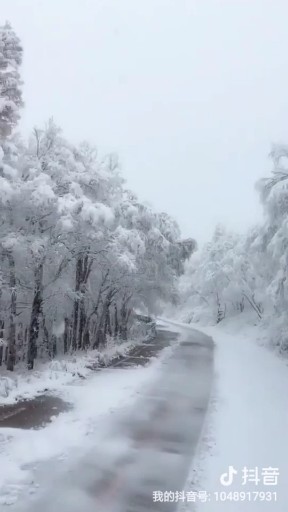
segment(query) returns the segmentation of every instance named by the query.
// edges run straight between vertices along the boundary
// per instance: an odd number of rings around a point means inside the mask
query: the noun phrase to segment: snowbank
[[[71,383],[80,378],[86,378],[91,372],[91,366],[95,367],[98,365],[107,365],[115,358],[119,356],[123,356],[139,342],[132,341],[128,341],[120,344],[110,343],[102,350],[92,350],[88,352],[81,352],[45,363],[37,363],[36,367],[33,371],[29,371],[25,368],[16,369],[13,373],[7,371],[3,368],[0,369],[1,373],[0,378],[0,404],[10,404],[22,399],[29,399],[48,391],[55,393],[61,392],[61,386]]]

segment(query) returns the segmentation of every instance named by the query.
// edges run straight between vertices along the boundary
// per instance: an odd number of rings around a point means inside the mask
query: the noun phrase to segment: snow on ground
[[[198,447],[198,452],[187,483],[187,492],[207,491],[207,502],[205,496],[199,494],[189,495],[195,502],[186,502],[182,507],[187,511],[194,510],[205,511],[249,511],[258,512],[263,511],[286,512],[288,501],[287,477],[288,473],[288,445],[287,441],[288,423],[288,362],[261,345],[261,332],[257,326],[245,325],[235,321],[215,327],[201,327],[197,324],[190,327],[196,328],[213,337],[215,344],[215,381],[201,441]],[[230,465],[237,471],[231,486],[225,486],[220,483],[220,476],[228,471]],[[277,469],[279,473],[277,485],[267,485],[267,480],[264,476],[264,468]],[[245,482],[245,467],[249,471],[247,484]],[[260,481],[256,485],[257,470]],[[273,500],[277,492],[277,502]]]
[[[61,414],[42,430],[28,430],[5,428],[0,428],[0,468],[5,468],[5,471],[0,470],[0,505],[12,504],[17,501],[19,492],[26,487],[30,487],[33,493],[33,469],[37,462],[54,458],[65,459],[80,450],[89,449],[89,443],[95,432],[104,435],[106,426],[111,420],[111,415],[119,409],[130,406],[134,403],[144,386],[150,384],[154,377],[156,378],[159,368],[171,354],[172,347],[168,347],[162,351],[160,358],[153,359],[149,366],[125,369],[109,368],[93,373],[85,380],[71,378],[71,372],[69,372],[70,378],[65,381],[62,372],[57,382],[53,377],[51,386],[60,396],[73,404],[73,410]],[[32,396],[37,386],[32,385],[29,392]],[[77,365],[83,370],[83,361]]]
[[[0,378],[0,404],[11,404],[20,399],[30,399],[38,395],[43,393],[44,390],[54,392],[61,390],[62,385],[68,384],[80,378],[86,378],[91,372],[91,364],[103,363],[107,366],[110,361],[116,357],[125,355],[138,342],[132,341],[128,341],[120,344],[111,343],[102,350],[93,350],[86,352],[79,352],[76,354],[64,356],[49,362],[43,363],[37,362],[34,371],[28,371],[25,366],[17,368],[13,373],[6,371],[2,366]]]
[[[288,500],[288,489],[286,483],[288,464],[287,432],[288,428],[288,365],[286,360],[282,359],[261,345],[261,332],[257,326],[240,324],[235,321],[214,327],[171,323],[185,329],[195,328],[213,337],[215,344],[215,379],[210,404],[197,454],[185,490],[190,493],[202,491],[209,493],[209,500],[202,503],[199,494],[195,498],[197,511],[261,512],[265,511],[286,512]],[[0,458],[1,468],[5,467],[5,474],[0,470],[0,503],[13,503],[17,498],[19,489],[28,486],[33,490],[33,467],[37,461],[54,458],[64,459],[77,449],[89,449],[90,438],[95,431],[104,433],[113,413],[120,408],[131,406],[144,386],[157,376],[159,369],[173,349],[169,347],[163,351],[161,357],[146,367],[126,370],[106,369],[91,376],[85,380],[70,378],[70,383],[61,381],[61,396],[74,404],[74,410],[62,414],[43,430],[26,431],[13,429],[0,429]],[[273,468],[279,470],[278,485],[264,485],[264,468]],[[223,486],[220,481],[220,476],[228,471],[230,465],[237,473],[231,486]],[[181,507],[187,512],[195,509],[195,503],[186,501]],[[246,467],[249,471],[249,480],[245,485],[243,479]],[[257,469],[260,482],[256,484]],[[278,501],[273,500],[276,491]],[[270,491],[272,500],[268,501]]]

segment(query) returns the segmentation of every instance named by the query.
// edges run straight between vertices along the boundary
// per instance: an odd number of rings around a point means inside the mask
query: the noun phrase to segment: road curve
[[[157,380],[144,390],[138,401],[132,409],[115,418],[106,436],[106,440],[100,443],[95,440],[95,446],[89,453],[82,456],[69,471],[57,476],[50,488],[29,503],[29,512],[51,512],[57,510],[64,512],[143,512],[164,510],[168,512],[176,511],[177,503],[167,502],[153,502],[153,491],[181,491],[185,483],[193,455],[199,439],[208,404],[213,376],[213,340],[197,330],[183,328],[171,356],[162,366]],[[160,339],[171,338],[172,327],[170,332],[160,329]],[[25,508],[18,505],[15,510],[24,512]]]

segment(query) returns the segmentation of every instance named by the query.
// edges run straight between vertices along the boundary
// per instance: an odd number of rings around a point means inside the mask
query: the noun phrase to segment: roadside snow
[[[138,343],[134,341],[128,341],[118,345],[114,342],[106,347],[102,350],[92,350],[88,352],[79,352],[76,354],[63,356],[50,362],[42,363],[38,363],[33,371],[29,371],[21,366],[12,373],[1,368],[0,383],[0,405],[11,404],[21,399],[31,399],[38,395],[48,391],[56,393],[60,391],[62,386],[84,377],[85,379],[91,372],[91,365],[97,365],[97,363],[107,365],[117,356],[123,356]]]
[[[264,511],[283,512],[287,510],[288,496],[287,478],[288,472],[288,446],[287,442],[288,420],[288,368],[287,362],[261,345],[261,333],[257,327],[240,325],[235,321],[223,327],[202,327],[190,324],[194,328],[200,329],[214,339],[216,345],[215,352],[215,381],[203,434],[187,485],[186,491],[206,491],[210,494],[208,501],[201,503],[199,495],[196,499],[196,511],[247,511],[260,512]],[[264,485],[263,468],[279,469],[278,484],[274,486]],[[223,491],[227,496],[230,491],[245,492],[244,501],[235,501],[237,493],[232,500],[217,501],[217,493]],[[225,486],[220,483],[220,476],[228,471],[229,465],[238,471],[231,486]],[[259,485],[251,481],[244,484],[243,477],[246,466],[252,479],[259,470]],[[260,495],[252,494],[259,492],[277,492],[277,501],[268,501],[268,495],[260,502]],[[186,503],[180,509],[195,510],[195,503]]]

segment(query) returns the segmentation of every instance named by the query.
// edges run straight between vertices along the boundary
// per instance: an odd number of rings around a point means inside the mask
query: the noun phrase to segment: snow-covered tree
[[[7,347],[6,364],[11,370],[19,358],[27,358],[29,368],[33,368],[35,360],[40,357],[53,357],[57,354],[104,345],[109,336],[127,338],[133,319],[133,310],[140,307],[151,312],[156,310],[160,301],[174,300],[177,290],[177,280],[183,269],[183,264],[195,247],[194,240],[181,241],[179,227],[168,215],[155,213],[151,208],[141,203],[134,194],[125,191],[114,155],[100,160],[95,149],[85,143],[76,147],[68,143],[51,120],[43,130],[35,129],[27,147],[17,139],[3,139],[0,170],[1,190],[1,276],[3,284],[0,306]]]
[[[259,319],[262,318],[263,306],[262,300],[263,295],[259,293],[262,289],[258,275],[257,258],[252,256],[252,244],[245,236],[241,236],[234,233],[227,232],[223,226],[217,226],[211,241],[204,246],[200,254],[196,254],[188,263],[185,274],[182,280],[181,287],[184,300],[189,301],[191,311],[187,313],[190,319],[199,319],[202,314],[209,317],[213,321],[219,323],[227,316],[238,314],[249,309],[253,311]]]
[[[22,47],[10,24],[0,28],[0,272],[0,364],[4,360],[11,371],[19,361],[26,361],[30,370],[38,358],[53,358],[56,354],[104,346],[109,337],[126,340],[134,321],[133,313],[136,308],[151,312],[156,312],[160,302],[175,301],[177,294],[177,279],[183,272],[185,261],[196,248],[193,239],[182,241],[177,223],[165,213],[158,214],[149,206],[140,202],[132,192],[126,190],[115,154],[100,158],[96,149],[87,143],[72,145],[64,137],[52,118],[43,129],[35,128],[27,144],[12,132],[19,117],[19,109],[22,105],[20,77],[18,71],[22,57]]]
[[[205,245],[201,252],[192,256],[186,267],[185,275],[181,278],[180,289],[182,303],[181,307],[185,310],[186,319],[219,322],[225,317],[251,312],[255,321],[260,321],[265,328],[265,333],[271,342],[286,351],[288,347],[288,287],[287,283],[288,255],[288,145],[274,145],[270,154],[272,165],[272,172],[270,176],[262,179],[256,184],[264,210],[264,221],[251,229],[244,235],[229,234],[225,229],[218,227],[209,243]]]
[[[8,136],[16,125],[20,117],[19,110],[23,105],[21,87],[22,83],[20,77],[19,70],[22,60],[22,48],[19,39],[8,22],[7,22],[2,26],[0,26],[0,137],[4,137]]]

